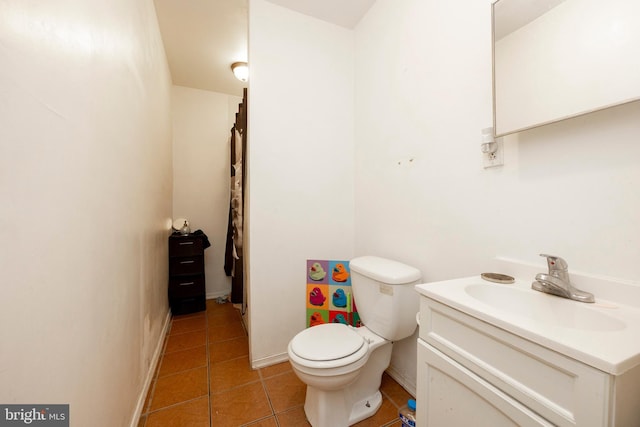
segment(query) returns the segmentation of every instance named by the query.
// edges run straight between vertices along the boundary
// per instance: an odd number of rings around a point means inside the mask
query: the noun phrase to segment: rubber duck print
[[[332,273],[332,279],[337,282],[345,282],[347,281],[349,277],[349,273],[347,272],[345,267],[343,263],[339,263],[335,265],[335,266]]]
[[[339,288],[333,293],[332,299],[333,305],[336,307],[346,307],[347,303],[347,300],[346,295],[343,289]]]
[[[315,287],[310,293],[309,296],[309,300],[312,305],[318,306],[322,306],[325,302],[326,298],[319,287]]]
[[[325,323],[320,313],[318,312],[314,312],[311,316],[309,325],[310,327],[318,325],[323,324]]]
[[[337,323],[348,324],[343,314],[339,313],[340,314],[337,314],[333,320],[333,323]]]
[[[323,280],[326,276],[326,273],[321,265],[321,264],[316,262],[312,264],[311,268],[309,270],[309,276],[311,280],[315,281],[319,281]]]

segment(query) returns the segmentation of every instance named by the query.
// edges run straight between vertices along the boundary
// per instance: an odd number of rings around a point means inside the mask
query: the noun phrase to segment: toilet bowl
[[[352,425],[374,414],[380,407],[382,400],[379,390],[382,374],[390,363],[392,343],[376,335],[365,327],[356,328],[338,323],[320,325],[307,329],[296,336],[289,344],[288,349],[289,359],[295,373],[308,386],[304,409],[310,424],[315,427],[335,427]]]
[[[304,409],[308,420],[313,427],[347,427],[375,414],[383,400],[379,390],[384,370],[389,366],[392,350],[392,342],[411,336],[416,328],[415,317],[419,307],[414,288],[421,276],[419,270],[398,262],[377,257],[365,256],[350,261],[353,294],[358,303],[358,311],[364,326],[357,328],[340,323],[320,324],[301,331],[288,344],[288,356],[294,372],[307,386]]]

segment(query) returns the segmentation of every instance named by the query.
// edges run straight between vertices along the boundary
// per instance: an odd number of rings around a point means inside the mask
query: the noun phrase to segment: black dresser
[[[168,293],[171,310],[174,315],[191,313],[206,310],[206,298],[204,264],[204,246],[203,237],[194,234],[184,235],[174,234],[169,237],[169,286]]]

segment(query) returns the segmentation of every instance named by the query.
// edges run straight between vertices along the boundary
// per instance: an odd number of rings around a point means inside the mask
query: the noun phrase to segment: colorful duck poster
[[[329,270],[329,262],[320,260],[307,260],[307,279],[306,283],[328,284],[329,278],[327,273]]]
[[[311,280],[315,282],[319,282],[322,281],[326,278],[327,272],[326,272],[324,267],[323,266],[320,262],[314,262],[309,269],[309,273],[308,275]]]
[[[318,306],[323,306],[326,299],[320,287],[317,286],[313,288],[309,294],[309,301],[311,305]]]
[[[332,304],[336,307],[346,308],[347,304],[347,295],[344,290],[345,289],[339,288],[333,293],[332,298]]]
[[[335,262],[332,267],[332,276],[331,278],[333,282],[338,283],[346,283],[350,278],[350,274],[343,262]]]
[[[327,323],[325,319],[321,313],[316,311],[311,314],[309,321],[309,325],[310,327],[315,326],[321,324]]]
[[[341,323],[360,327],[359,317],[356,311],[351,288],[351,275],[348,261],[332,260],[307,260],[306,267],[306,295],[307,327],[325,323]]]

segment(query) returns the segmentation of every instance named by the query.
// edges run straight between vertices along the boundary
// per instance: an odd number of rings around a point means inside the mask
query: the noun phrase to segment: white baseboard
[[[257,369],[262,368],[273,365],[279,363],[284,362],[289,360],[287,352],[259,359],[252,360],[251,363],[252,369]]]
[[[216,299],[220,297],[229,297],[230,295],[230,291],[226,292],[221,292],[220,291],[216,292],[206,293],[205,298],[208,300],[212,299]]]
[[[416,396],[416,385],[413,379],[407,378],[402,375],[391,366],[386,370],[388,375],[392,377],[399,384],[410,394],[415,398]]]
[[[147,373],[142,391],[138,398],[138,402],[129,427],[136,427],[139,425],[139,421],[148,392],[152,382],[158,364],[162,355],[165,340],[170,324],[171,314],[171,310],[169,309],[165,318],[161,333],[153,355],[151,361],[149,369]]]

